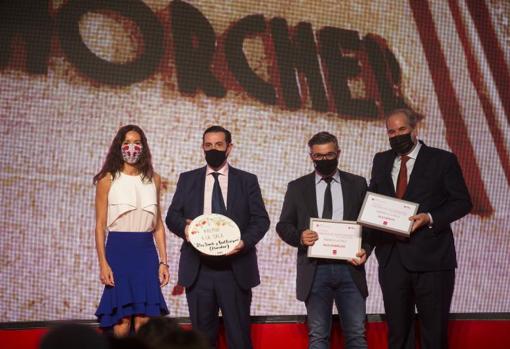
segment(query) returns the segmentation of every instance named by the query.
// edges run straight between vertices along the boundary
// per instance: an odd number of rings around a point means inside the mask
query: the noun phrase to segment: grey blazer
[[[309,228],[310,217],[318,217],[315,187],[315,171],[289,183],[285,197],[280,217],[276,230],[281,239],[290,245],[297,248],[297,269],[296,288],[297,300],[306,301],[312,285],[317,263],[315,259],[307,257],[307,247],[300,243],[301,232]],[[344,220],[356,220],[358,216],[367,188],[366,180],[362,177],[339,170],[344,204]],[[348,265],[355,283],[364,297],[368,297],[368,292],[364,266],[354,266]],[[364,230],[362,247],[370,254],[372,248],[368,243],[366,237],[368,231]]]

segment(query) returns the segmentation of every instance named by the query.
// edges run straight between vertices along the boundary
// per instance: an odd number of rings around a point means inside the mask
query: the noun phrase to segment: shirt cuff
[[[431,228],[432,228],[433,223],[433,219],[431,214],[429,213],[427,213],[427,214],[429,218],[429,222],[428,227]]]

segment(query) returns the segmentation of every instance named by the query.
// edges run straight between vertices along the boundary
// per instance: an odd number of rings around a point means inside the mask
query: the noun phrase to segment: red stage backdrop
[[[272,223],[270,231],[257,247],[263,283],[254,290],[253,315],[304,314],[304,306],[295,300],[295,250],[283,243],[274,232],[287,182],[312,170],[305,142],[317,131],[327,130],[338,136],[342,150],[340,168],[369,178],[373,154],[389,147],[382,120],[384,112],[407,103],[423,114],[418,136],[427,144],[457,153],[475,205],[473,213],[453,225],[459,263],[452,312],[510,312],[509,196],[510,176],[510,71],[510,4],[504,0],[312,1],[244,0],[232,2],[147,0],[119,0],[17,1],[2,2],[0,6],[0,110],[2,143],[0,176],[2,189],[0,295],[0,322],[59,319],[92,319],[101,293],[94,244],[94,191],[91,178],[99,170],[108,147],[119,126],[134,122],[146,131],[157,171],[164,177],[165,188],[161,203],[164,212],[170,203],[179,173],[205,164],[200,147],[202,130],[215,123],[231,129],[235,146],[230,163],[258,175]],[[185,297],[170,292],[175,284],[180,241],[169,233],[168,243],[172,284],[163,290],[173,316],[188,316]],[[368,313],[384,312],[377,280],[375,257],[368,261],[369,290]]]

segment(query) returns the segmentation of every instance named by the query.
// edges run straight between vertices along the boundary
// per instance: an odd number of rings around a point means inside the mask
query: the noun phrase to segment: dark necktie
[[[219,174],[218,172],[213,172],[212,175],[214,178],[214,184],[213,188],[212,195],[211,209],[212,213],[217,213],[219,214],[226,215],[226,209],[222,194],[221,189],[218,178]]]
[[[323,179],[327,184],[327,185],[324,196],[324,202],[323,207],[322,218],[327,219],[332,219],[333,211],[332,195],[331,190],[331,181],[334,179],[331,177],[324,177]]]
[[[406,191],[408,182],[407,179],[407,169],[406,164],[410,157],[403,155],[405,156],[401,156],[401,162],[400,169],[397,181],[396,190],[396,197],[401,199],[402,198],[403,198]]]

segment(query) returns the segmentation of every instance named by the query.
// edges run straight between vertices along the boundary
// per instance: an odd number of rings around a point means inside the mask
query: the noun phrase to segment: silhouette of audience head
[[[90,326],[75,324],[64,324],[51,329],[43,338],[38,349],[208,349],[209,347],[205,338],[198,331],[182,329],[175,320],[165,317],[152,318],[138,330],[136,336],[130,337],[118,338],[112,337],[108,338]]]
[[[40,349],[71,349],[69,348],[78,349],[109,349],[108,342],[104,336],[91,327],[89,326],[77,324],[63,324],[52,329],[44,336],[40,344]]]
[[[141,339],[136,337],[130,336],[132,337],[121,337],[123,338],[110,337],[109,340],[110,345],[110,349],[151,349],[148,344],[147,344]]]
[[[193,330],[186,330],[181,328],[175,320],[164,317],[152,318],[145,324],[141,327],[137,333],[137,337],[141,339],[152,349],[208,349],[207,341],[205,339],[201,334]]]

